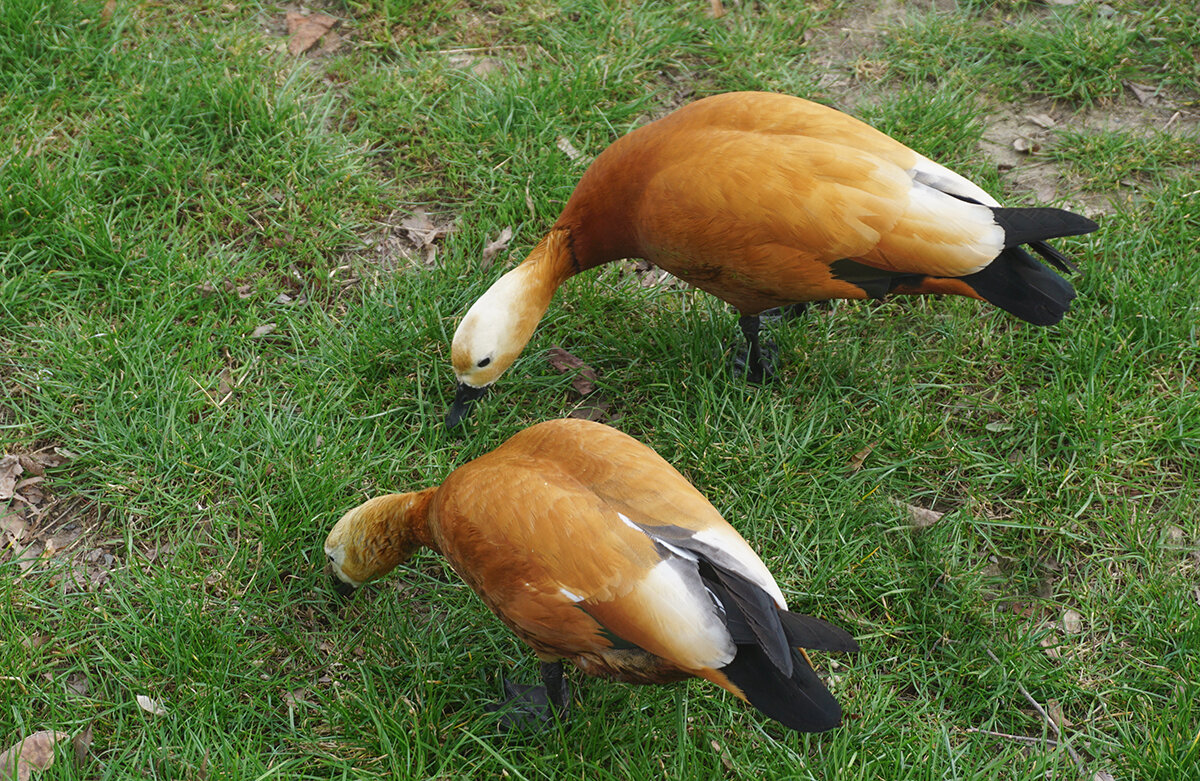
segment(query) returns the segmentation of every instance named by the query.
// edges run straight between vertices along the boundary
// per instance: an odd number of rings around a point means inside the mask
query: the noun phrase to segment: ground
[[[709,3],[659,4],[365,0],[340,5],[13,2],[0,10],[0,180],[0,552],[0,654],[0,750],[47,729],[73,738],[44,778],[722,776],[824,778],[1187,778],[1197,766],[1200,578],[1197,248],[1200,244],[1197,13],[1187,2],[728,3],[715,19]],[[1007,203],[1064,205],[1097,219],[1099,232],[1060,244],[1080,264],[1076,302],[1061,326],[1039,331],[969,300],[822,304],[800,321],[769,326],[783,356],[780,383],[750,389],[722,370],[735,321],[722,305],[643,264],[627,261],[566,285],[523,357],[463,434],[439,426],[452,390],[448,340],[467,305],[540,238],[591,158],[621,133],[705,94],[734,89],[789,91],[847,110],[978,181]],[[532,679],[533,661],[435,555],[422,554],[399,574],[341,605],[327,588],[319,544],[339,513],[374,492],[420,488],[536,421],[570,413],[606,420],[653,446],[699,487],[763,555],[794,605],[852,630],[864,649],[857,657],[815,659],[848,713],[843,728],[817,738],[789,735],[707,684],[645,689],[576,679],[573,721],[545,737],[506,739],[480,704],[498,695],[501,674]]]

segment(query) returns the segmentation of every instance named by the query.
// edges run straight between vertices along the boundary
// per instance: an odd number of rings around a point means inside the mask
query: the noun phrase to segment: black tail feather
[[[836,699],[825,687],[807,661],[798,652],[792,651],[792,676],[786,676],[769,660],[763,650],[756,645],[738,645],[735,658],[721,670],[732,683],[737,686],[749,703],[765,715],[792,729],[802,732],[822,732],[839,726],[842,719],[842,710]]]
[[[778,615],[789,644],[792,648],[837,652],[858,652],[859,647],[853,636],[839,627],[817,618],[780,609]]]
[[[1003,251],[998,258],[979,271],[959,279],[986,300],[1011,314],[1035,325],[1053,325],[1061,320],[1075,296],[1075,291],[1069,283],[1046,266],[1036,261],[1030,254],[1020,247],[1012,247]]]
[[[752,643],[761,648],[770,662],[786,676],[792,675],[792,656],[785,628],[779,620],[780,610],[771,597],[760,587],[738,574],[702,559],[700,569],[701,576],[706,586],[714,595],[725,612],[726,624],[735,643]]]
[[[1061,209],[1046,207],[1018,207],[1014,208],[992,207],[993,216],[997,224],[1005,231],[1005,247],[1009,248],[1053,238],[1085,234],[1096,230],[1099,226],[1093,221],[1080,215]]]

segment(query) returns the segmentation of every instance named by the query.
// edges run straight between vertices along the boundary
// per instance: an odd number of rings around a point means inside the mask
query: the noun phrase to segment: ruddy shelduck
[[[878,298],[891,294],[951,294],[985,300],[1032,324],[1057,324],[1075,296],[1071,285],[1025,251],[1024,244],[1064,272],[1073,266],[1044,240],[1090,232],[1098,226],[1087,218],[1056,208],[1004,208],[979,186],[864,123],[832,108],[782,94],[745,92],[716,95],[697,101],[616,140],[589,166],[556,222],[520,265],[502,276],[472,305],[456,329],[451,358],[459,387],[446,423],[453,428],[523,350],[561,283],[576,273],[622,258],[643,258],[736,307],[748,346],[746,369],[750,379],[760,380],[769,372],[759,339],[759,313],[776,307],[820,300]]]
[[[821,682],[801,648],[852,652],[859,647],[847,632],[821,620],[788,611],[783,594],[761,559],[697,489],[653,450],[611,427],[583,420],[564,419],[541,423],[516,434],[495,450],[454,470],[439,487],[373,498],[346,513],[327,536],[325,550],[335,575],[345,586],[356,587],[395,568],[422,546],[437,550],[492,611],[539,657],[544,688],[507,686],[512,706],[526,717],[548,718],[553,709],[565,714],[569,698],[561,663],[567,659],[586,674],[632,683],[664,683],[697,676],[717,684],[789,728],[805,732],[825,731],[841,723],[841,707]]]

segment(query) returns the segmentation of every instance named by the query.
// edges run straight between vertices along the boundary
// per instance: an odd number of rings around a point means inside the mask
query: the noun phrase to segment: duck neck
[[[369,557],[375,560],[374,570],[378,575],[389,571],[405,561],[420,547],[430,547],[436,549],[431,532],[429,513],[431,501],[437,489],[436,485],[420,491],[403,494],[394,494],[378,497],[363,505],[363,510],[369,513],[360,537],[370,548]]]
[[[574,257],[571,232],[564,228],[554,228],[533,249],[522,263],[510,273],[519,277],[532,318],[535,323],[543,316],[556,290],[567,278],[581,270]]]

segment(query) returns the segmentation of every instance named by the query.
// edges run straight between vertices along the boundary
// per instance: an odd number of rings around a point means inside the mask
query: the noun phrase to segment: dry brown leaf
[[[1078,634],[1082,632],[1083,627],[1081,614],[1073,609],[1068,609],[1064,611],[1062,618],[1063,628],[1069,634]]]
[[[135,698],[138,706],[144,711],[155,716],[165,716],[167,713],[166,709],[155,700],[146,695],[138,694]]]
[[[294,56],[302,54],[310,49],[328,32],[337,24],[337,19],[326,14],[318,13],[307,16],[288,11],[286,18],[290,36],[288,44],[288,52]]]
[[[218,376],[216,397],[218,402],[222,401],[231,394],[235,386],[235,384],[231,369],[228,367],[224,367]]]
[[[1058,123],[1049,114],[1043,113],[1038,113],[1040,114],[1028,115],[1027,114],[1026,119],[1035,124],[1045,129],[1053,128]]]
[[[722,0],[710,0],[710,14],[711,18],[718,19],[722,18],[727,13],[723,6]]]
[[[877,442],[872,441],[859,451],[854,454],[848,462],[847,467],[850,472],[855,472],[861,469],[865,460],[872,451]]]
[[[715,739],[709,742],[713,749],[718,755],[723,765],[730,771],[734,770],[734,766],[730,753]]]
[[[612,404],[600,394],[596,394],[588,397],[587,403],[581,404],[571,411],[567,417],[605,423],[611,422],[612,418],[609,413]]]
[[[1101,770],[1096,772],[1093,777],[1093,781],[1115,781],[1115,778],[1110,772]]]
[[[72,743],[74,752],[75,764],[80,767],[84,765],[90,752],[90,747],[93,741],[93,726],[90,722],[85,729],[73,738]]]
[[[1133,93],[1139,104],[1144,106],[1153,104],[1159,102],[1158,89],[1153,86],[1145,85],[1126,80],[1122,83]]]
[[[557,148],[565,154],[570,160],[574,161],[578,160],[582,157],[582,153],[564,136],[560,136],[556,142]]]
[[[13,498],[18,477],[25,471],[18,456],[14,455],[7,455],[0,459],[0,500]]]
[[[100,21],[101,25],[107,25],[111,20],[116,8],[116,0],[107,0],[100,14]]]
[[[6,540],[12,543],[19,543],[24,537],[27,527],[26,521],[21,516],[14,512],[6,511],[0,517],[0,544],[4,544]]]
[[[249,338],[261,338],[275,331],[277,327],[277,323],[268,323],[259,326],[252,331]]]
[[[488,243],[483,250],[481,262],[481,268],[486,269],[493,263],[497,255],[506,250],[513,236],[513,230],[511,226],[506,226],[494,241]]]
[[[1040,149],[1040,144],[1032,140],[1022,136],[1017,136],[1012,142],[1012,148],[1018,152],[1026,154],[1030,154]]]
[[[908,513],[910,524],[913,528],[920,529],[926,528],[935,524],[946,514],[942,512],[913,505],[893,499],[892,503],[898,507],[905,509]]]
[[[594,390],[597,377],[595,370],[580,359],[560,347],[554,346],[548,351],[547,358],[551,366],[560,373],[565,373],[574,370],[578,370],[578,374],[572,381],[573,388],[582,396],[586,396]]]
[[[64,740],[70,737],[67,733],[49,730],[44,730],[32,734],[0,754],[0,778],[28,781],[34,772],[47,769],[54,763],[54,746],[60,740]]]
[[[1049,699],[1046,704],[1046,710],[1047,714],[1057,728],[1057,732],[1061,733],[1065,723],[1061,705],[1056,699]]]

